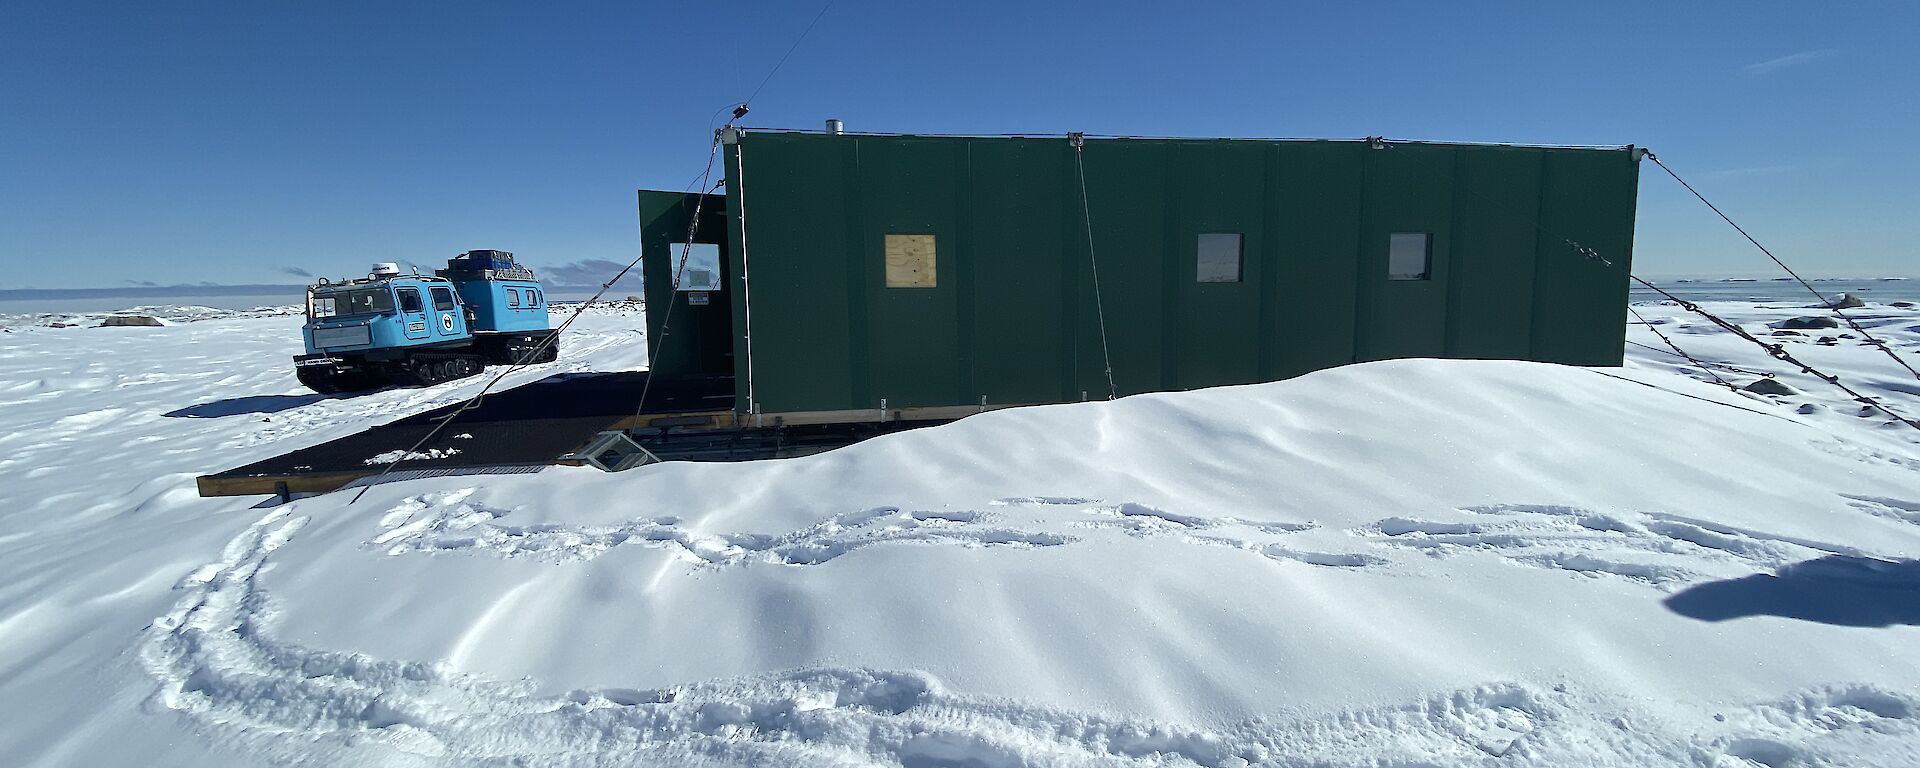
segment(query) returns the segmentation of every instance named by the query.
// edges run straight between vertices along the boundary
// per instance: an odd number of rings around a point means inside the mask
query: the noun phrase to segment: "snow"
[[[0,313],[0,329],[33,326],[70,326],[97,327],[108,318],[135,316],[151,317],[168,324],[195,322],[216,319],[246,317],[278,317],[304,314],[304,310],[297,306],[258,307],[246,309],[232,309],[193,305],[146,305],[117,311],[95,312],[76,311],[21,313]]]
[[[363,463],[369,465],[382,465],[393,464],[403,461],[419,461],[443,459],[458,455],[461,451],[455,448],[432,448],[425,451],[410,451],[402,449],[387,451],[365,459]],[[461,436],[455,435],[456,440]]]
[[[610,475],[588,468],[408,480],[276,506],[194,496],[193,478],[456,401],[482,379],[340,399],[302,393],[290,374],[298,317],[230,317],[155,328],[15,328],[0,348],[0,751],[25,764],[742,765],[1020,766],[1087,765],[1516,765],[1649,766],[1920,765],[1920,432],[1894,423],[1675,306],[1635,307],[1737,385],[1771,372],[1799,393],[1768,397],[1716,387],[1637,324],[1626,368],[1589,370],[1520,362],[1404,360],[1352,366],[1268,384],[999,411],[804,458],[739,464],[665,464]],[[1920,385],[1878,351],[1826,331],[1770,338],[1906,414],[1920,414]],[[635,369],[645,363],[637,314],[590,312],[569,334],[561,361],[515,374],[506,387],[563,371]],[[1873,305],[1850,313],[1920,361],[1920,311]],[[1758,335],[1805,308],[1727,302],[1709,305]]]

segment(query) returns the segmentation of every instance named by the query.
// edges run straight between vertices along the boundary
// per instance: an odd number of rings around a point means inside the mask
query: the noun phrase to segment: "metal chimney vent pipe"
[[[844,133],[844,121],[834,118],[830,118],[825,121],[825,128],[828,133],[835,134],[840,134]]]

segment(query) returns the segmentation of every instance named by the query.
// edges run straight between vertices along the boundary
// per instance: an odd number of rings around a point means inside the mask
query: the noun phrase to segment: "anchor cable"
[[[1838,302],[1829,298],[1796,272],[1684,179],[1664,163],[1656,154],[1649,150],[1644,154],[1684,188],[1817,298],[1825,308],[1831,311],[1862,337],[1866,343],[1882,351],[1918,380],[1920,372],[1910,365],[1886,343],[1874,336],[1841,309]]]
[[[1109,400],[1117,399],[1117,388],[1109,348],[1093,231],[1083,157],[1084,133],[1074,132],[1067,135],[1074,152],[1080,199],[1087,237],[1090,266],[1106,380],[1109,386]]]

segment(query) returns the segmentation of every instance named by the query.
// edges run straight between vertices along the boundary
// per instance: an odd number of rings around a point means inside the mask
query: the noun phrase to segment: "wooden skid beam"
[[[323,493],[336,490],[355,480],[375,473],[355,471],[351,472],[242,476],[209,475],[195,478],[200,497],[272,495],[280,492],[279,484],[285,483],[285,490],[290,493]]]
[[[607,429],[618,430],[654,427],[683,427],[721,429],[763,428],[783,426],[929,421],[950,421],[987,411],[1024,406],[1029,404],[994,404],[983,406],[978,405],[792,412],[776,413],[742,414],[731,410],[717,411],[643,414],[622,419]]]
[[[931,421],[951,421],[986,411],[1021,406],[1017,405],[988,405],[984,406],[952,406],[744,414],[728,410],[647,414],[624,418],[608,426],[605,430],[620,430],[656,427],[676,427],[697,430],[733,430],[816,425]],[[362,471],[244,475],[209,475],[196,478],[199,495],[203,497],[270,495],[285,491],[289,493],[323,493],[336,490],[360,478],[376,474],[376,470]],[[548,464],[578,466],[584,463],[575,455],[598,435],[594,432],[570,453],[551,460]]]

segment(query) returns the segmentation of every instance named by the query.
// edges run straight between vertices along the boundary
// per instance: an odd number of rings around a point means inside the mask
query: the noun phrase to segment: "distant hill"
[[[255,295],[286,293],[296,296],[304,295],[306,285],[261,284],[219,285],[211,284],[164,286],[133,286],[98,288],[37,289],[0,289],[0,301],[13,300],[40,300],[114,298],[167,298],[177,297]]]
[[[121,298],[136,299],[235,296],[252,296],[282,294],[291,296],[295,302],[305,293],[306,284],[198,284],[166,286],[132,286],[99,288],[21,289],[0,289],[0,301],[39,301],[81,299],[106,299]],[[591,293],[599,289],[599,285],[572,285],[548,284],[548,291]],[[629,282],[623,280],[615,289],[627,287]]]

